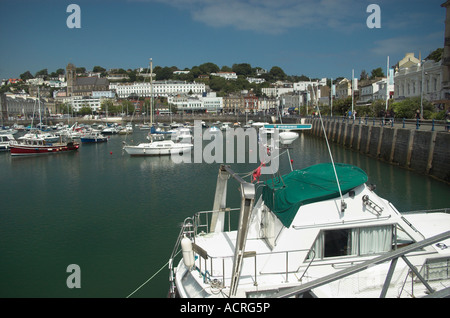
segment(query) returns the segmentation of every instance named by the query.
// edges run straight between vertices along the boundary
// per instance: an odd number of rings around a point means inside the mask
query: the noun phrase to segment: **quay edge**
[[[384,125],[368,123],[337,120],[324,118],[324,127],[329,141],[382,161],[408,169],[416,172],[430,176],[446,183],[450,184],[450,139],[450,133],[443,131],[436,131],[421,129],[416,129],[413,125],[408,127]],[[304,132],[317,136],[323,136],[323,131],[319,118],[309,118],[305,120],[312,125],[312,130]]]

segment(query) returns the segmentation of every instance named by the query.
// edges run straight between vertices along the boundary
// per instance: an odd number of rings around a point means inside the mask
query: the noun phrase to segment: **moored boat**
[[[212,211],[202,211],[185,220],[169,263],[170,277],[170,296],[175,297],[279,297],[293,294],[303,286],[310,287],[301,296],[327,297],[422,297],[448,286],[450,282],[449,270],[450,248],[450,236],[449,232],[450,214],[444,213],[401,214],[390,202],[378,196],[373,187],[367,184],[368,178],[364,171],[352,165],[325,163],[294,171],[286,175],[267,180],[258,186],[263,189],[260,198],[256,198],[256,184],[245,181],[227,166],[222,165],[219,170],[215,197]],[[225,204],[227,181],[231,176],[240,183],[241,208],[231,209]],[[345,276],[345,272],[360,264],[369,264],[356,275]],[[412,249],[417,245],[438,235],[438,244]],[[394,256],[396,265],[378,264],[380,257],[389,258]],[[322,285],[320,280],[334,276],[342,279]],[[233,212],[240,223],[235,229],[230,229]],[[178,251],[182,251],[182,258],[177,264],[174,257]],[[413,252],[399,259],[402,249]],[[411,279],[411,271],[416,275]]]
[[[12,134],[0,134],[0,151],[9,151],[10,145],[11,143],[15,141],[15,139]]]
[[[159,156],[181,154],[191,152],[193,145],[189,143],[177,143],[170,140],[166,140],[162,141],[153,141],[146,143],[141,143],[135,146],[131,145],[126,145],[122,148],[131,156]]]
[[[127,123],[126,126],[119,130],[119,134],[121,135],[125,135],[132,134],[133,132],[133,127],[131,123]]]
[[[193,147],[193,144],[189,142],[175,142],[172,140],[162,140],[154,141],[154,139],[160,137],[164,138],[164,135],[160,129],[158,135],[157,133],[156,128],[153,124],[153,93],[151,97],[150,108],[150,123],[149,125],[150,131],[147,137],[150,141],[144,143],[140,143],[136,145],[128,145],[124,142],[123,150],[131,156],[156,156],[175,155],[179,154],[190,153]],[[153,73],[152,59],[150,59],[150,73]],[[179,126],[175,126],[173,122],[170,126],[172,130],[175,129]],[[153,85],[151,76],[151,90]]]
[[[24,156],[33,155],[54,154],[66,152],[75,151],[79,149],[79,144],[72,141],[65,142],[61,141],[59,142],[51,143],[47,141],[41,136],[37,134],[28,134],[11,143],[10,146],[10,150],[11,156]]]
[[[215,193],[211,211],[201,211],[184,220],[169,261],[169,296],[185,298],[308,297],[334,298],[393,297],[445,297],[450,295],[450,248],[450,209],[412,213],[400,213],[392,203],[376,194],[374,186],[368,183],[368,175],[356,166],[334,162],[327,142],[331,163],[322,163],[299,170],[295,170],[283,175],[277,172],[264,175],[266,179],[260,181],[262,164],[251,173],[244,173],[251,178],[247,181],[228,166],[222,164],[218,173]],[[241,207],[233,208],[227,205],[227,179],[235,179],[239,184]],[[290,145],[296,138],[294,134],[285,134],[284,143]]]
[[[97,143],[106,142],[108,141],[108,137],[105,136],[101,134],[102,133],[98,130],[91,130],[89,131],[80,137],[81,142],[84,143]]]
[[[107,124],[107,126],[101,130],[102,134],[107,135],[111,135],[118,134],[119,131],[117,123],[113,123],[111,124]]]

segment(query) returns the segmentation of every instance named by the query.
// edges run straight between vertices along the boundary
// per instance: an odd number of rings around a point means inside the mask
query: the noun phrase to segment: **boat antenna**
[[[347,206],[343,198],[342,192],[341,189],[340,184],[336,170],[335,165],[330,147],[327,136],[324,126],[320,110],[318,103],[317,102],[316,107],[318,112],[321,125],[324,135],[326,141],[327,147],[331,160],[332,165],[336,179],[337,184],[339,191],[341,199],[341,212],[344,212],[347,207]],[[312,86],[311,88],[313,92],[314,100],[315,101],[316,101],[314,87]]]

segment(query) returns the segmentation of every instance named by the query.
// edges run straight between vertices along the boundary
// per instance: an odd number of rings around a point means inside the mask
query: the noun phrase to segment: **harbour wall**
[[[323,119],[325,132],[329,141],[339,144],[354,151],[364,154],[382,161],[434,177],[449,184],[450,182],[450,133],[443,131],[422,130],[411,128],[392,127],[388,125],[377,125],[332,119]],[[318,118],[306,118],[306,122],[312,124],[311,130],[304,132],[319,136],[324,136],[322,125]]]

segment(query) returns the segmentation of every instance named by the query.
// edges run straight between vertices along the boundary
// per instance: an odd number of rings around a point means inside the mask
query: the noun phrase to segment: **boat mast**
[[[153,75],[152,62],[152,58],[150,58],[150,84],[151,82],[150,89],[151,100],[150,105],[150,130],[153,123],[153,80],[152,82]]]
[[[40,89],[38,85],[38,106],[39,118],[39,122],[40,128],[38,129],[42,131],[42,122],[41,111],[40,96]]]

